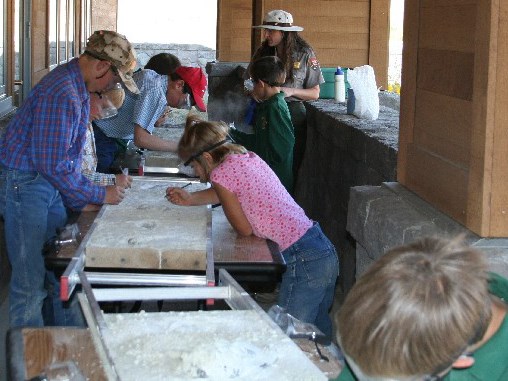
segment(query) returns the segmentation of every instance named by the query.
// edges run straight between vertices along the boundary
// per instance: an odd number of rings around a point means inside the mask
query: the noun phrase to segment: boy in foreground
[[[406,246],[393,249],[378,260],[358,281],[348,295],[338,315],[339,340],[348,364],[336,380],[367,380],[371,381],[394,380],[484,380],[493,381],[508,380],[508,325],[506,300],[508,296],[508,280],[494,273],[489,273],[481,254],[457,240],[451,241],[427,238]]]

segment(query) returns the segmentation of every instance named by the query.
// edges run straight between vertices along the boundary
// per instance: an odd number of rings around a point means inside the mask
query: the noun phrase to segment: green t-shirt
[[[254,152],[266,162],[275,173],[288,192],[292,194],[293,184],[293,175],[292,170],[294,142],[295,142],[294,132],[288,107],[284,97],[284,93],[281,92],[258,104],[255,111],[254,134],[247,134],[237,130],[230,131],[230,134],[237,143],[242,145],[250,151]]]
[[[483,345],[474,352],[475,364],[469,368],[465,369],[453,369],[441,379],[444,381],[508,381],[508,315],[504,320],[497,332]],[[491,272],[489,283],[490,293],[508,302],[508,279]],[[333,381],[356,381],[356,377],[352,373],[350,367],[346,366],[338,377]]]

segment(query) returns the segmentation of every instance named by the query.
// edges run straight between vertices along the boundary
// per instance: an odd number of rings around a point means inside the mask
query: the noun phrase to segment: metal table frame
[[[166,300],[199,299],[213,300],[218,299],[224,300],[232,310],[253,310],[274,329],[280,329],[231,276],[226,270],[220,268],[218,286],[214,287],[199,286],[193,287],[158,287],[154,288],[150,287],[120,289],[116,288],[106,289],[108,288],[93,289],[85,273],[79,270],[78,275],[83,289],[78,295],[79,301],[92,336],[98,355],[102,362],[103,368],[109,381],[113,380],[120,381],[111,355],[102,338],[104,331],[108,329],[99,305],[99,301],[142,300],[157,300],[162,299]]]

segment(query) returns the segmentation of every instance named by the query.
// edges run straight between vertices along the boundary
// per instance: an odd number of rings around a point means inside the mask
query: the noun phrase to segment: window
[[[10,66],[14,64],[14,62],[8,58],[18,54],[12,45],[7,42],[14,37],[12,31],[8,30],[7,25],[9,24],[8,15],[13,11],[9,12],[14,3],[13,1],[5,0],[0,0],[0,15],[2,22],[2,28],[0,28],[0,117],[12,110],[12,99],[8,85],[9,79],[12,75],[9,70]],[[15,6],[18,6],[17,1]],[[19,24],[14,26],[19,27]]]
[[[87,42],[88,37],[91,35],[91,19],[90,21],[91,9],[90,0],[81,0],[81,13],[80,36],[80,50],[79,54],[83,52]]]
[[[67,35],[68,49],[67,51],[68,55],[68,59],[72,59],[75,55],[75,32],[76,34],[75,27],[75,0],[68,0],[68,26]]]
[[[58,64],[62,64],[70,60],[76,55],[75,46],[76,37],[75,18],[75,0],[48,0],[49,23],[48,27],[49,45],[49,66],[51,70]]]
[[[1,53],[0,62],[0,97],[5,96],[5,85],[7,62],[6,35],[5,31],[6,19],[6,3],[3,1],[1,1],[0,6],[0,16],[3,22],[4,27],[0,29],[0,55]]]
[[[58,24],[57,20],[58,0],[49,0],[48,2],[49,26],[48,24],[49,52],[49,66],[51,70],[58,63],[57,54],[57,30]]]

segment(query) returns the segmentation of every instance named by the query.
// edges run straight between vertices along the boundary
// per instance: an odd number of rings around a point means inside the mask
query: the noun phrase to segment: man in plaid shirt
[[[66,208],[79,211],[89,204],[117,204],[124,198],[124,189],[117,185],[105,187],[94,184],[81,174],[82,152],[89,119],[89,92],[103,92],[121,82],[134,93],[138,91],[131,75],[136,63],[135,53],[130,43],[124,36],[112,31],[96,31],[89,39],[83,54],[47,74],[32,90],[7,127],[4,135],[0,140],[0,213],[4,220],[7,250],[12,272],[9,290],[10,326],[76,325],[82,322],[80,311],[59,301],[59,281],[53,272],[46,271],[42,252],[44,244],[54,238],[58,229],[64,226],[67,219]]]

